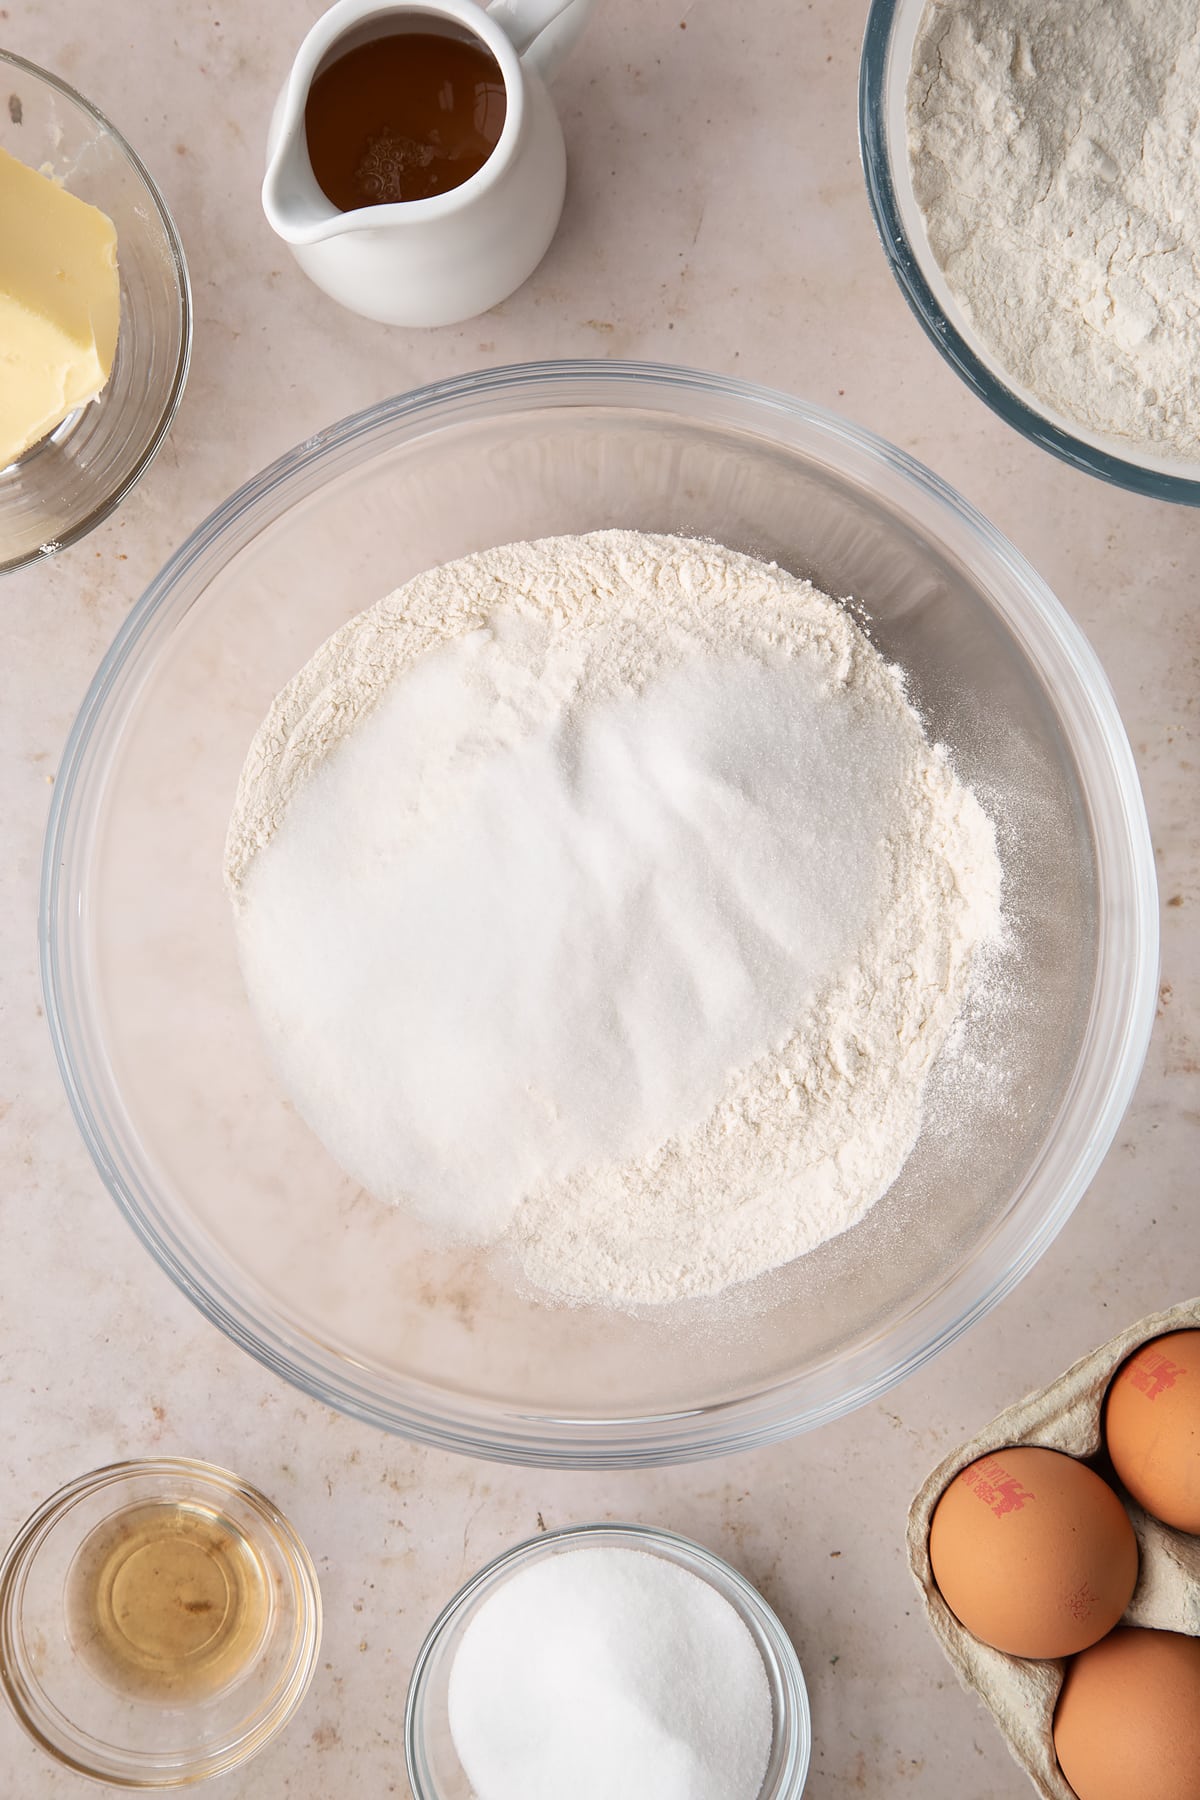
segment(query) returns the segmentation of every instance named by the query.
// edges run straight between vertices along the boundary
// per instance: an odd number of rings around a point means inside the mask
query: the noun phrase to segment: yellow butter
[[[42,438],[77,407],[95,398],[109,379],[116,347],[120,311],[115,228],[106,215],[0,149],[0,469]]]

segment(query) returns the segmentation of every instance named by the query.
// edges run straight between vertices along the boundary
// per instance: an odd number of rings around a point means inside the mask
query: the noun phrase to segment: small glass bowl
[[[225,1470],[189,1459],[165,1458],[112,1465],[82,1476],[49,1498],[21,1528],[0,1565],[0,1685],[19,1722],[52,1758],[81,1774],[129,1788],[158,1789],[192,1785],[242,1764],[274,1738],[296,1711],[314,1674],[321,1636],[321,1600],[313,1562],[289,1523],[263,1495]]]
[[[12,53],[0,51],[0,86],[8,95],[0,116],[0,146],[23,163],[54,176],[69,191],[104,211],[116,227],[120,293],[120,328],[113,370],[99,398],[69,415],[57,429],[0,472],[0,574],[60,549],[82,538],[120,503],[149,465],[165,437],[182,395],[190,356],[192,312],[189,278],[182,244],[161,194],[135,152],[100,112],[59,78]]]
[[[932,342],[968,387],[1003,420],[1032,441],[1073,466],[1116,485],[1163,500],[1200,506],[1200,465],[1158,455],[1148,444],[1143,451],[1117,438],[1093,432],[1043,406],[1036,396],[1018,385],[971,329],[930,249],[909,173],[906,126],[906,93],[915,40],[928,0],[872,0],[863,42],[859,90],[860,147],[869,201],[888,264],[907,302]]]
[[[440,1613],[421,1648],[411,1677],[405,1715],[405,1751],[408,1776],[415,1800],[474,1800],[475,1792],[456,1754],[448,1720],[449,1677],[463,1634],[486,1600],[506,1581],[528,1565],[584,1547],[619,1548],[661,1556],[706,1581],[732,1606],[750,1632],[766,1669],[772,1701],[773,1735],[769,1763],[757,1800],[799,1800],[806,1782],[811,1752],[811,1721],[805,1682],[794,1647],[773,1611],[745,1578],[709,1550],[673,1533],[636,1524],[588,1524],[539,1535],[507,1551],[479,1570]]]

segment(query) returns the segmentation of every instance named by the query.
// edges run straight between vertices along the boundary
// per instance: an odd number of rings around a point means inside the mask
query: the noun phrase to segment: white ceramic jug
[[[539,263],[554,236],[564,200],[566,161],[561,128],[545,83],[583,28],[593,0],[498,0],[486,10],[469,0],[418,0],[415,4],[380,5],[377,0],[338,0],[305,37],[274,111],[268,139],[268,163],[261,196],[267,220],[308,276],[330,296],[355,313],[392,325],[433,326],[460,322],[497,305],[525,281]],[[475,38],[499,65],[506,92],[506,113],[500,137],[484,165],[459,187],[424,199],[341,211],[324,195],[311,169],[305,135],[305,106],[312,82],[329,64],[361,44],[409,30]]]

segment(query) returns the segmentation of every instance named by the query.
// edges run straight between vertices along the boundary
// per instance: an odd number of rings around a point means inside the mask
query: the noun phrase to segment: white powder
[[[507,1235],[534,1282],[560,1296],[634,1303],[714,1292],[796,1256],[853,1224],[895,1179],[919,1133],[924,1079],[967,993],[973,949],[998,933],[999,872],[990,822],[924,735],[896,670],[886,665],[842,608],[787,573],[706,543],[608,532],[511,546],[428,572],[335,635],[280,697],[251,748],[231,825],[226,862],[247,989],[288,1089],[326,1146],[370,1190],[470,1239]]]
[[[1186,459],[1200,458],[1200,7],[1184,0],[930,0],[918,31],[908,89],[909,150],[915,196],[925,219],[931,250],[978,337],[1020,386],[1083,427]]]
[[[517,1571],[485,1601],[463,1634],[450,1670],[447,1705],[452,1741],[478,1800],[758,1800],[772,1747],[772,1703],[765,1667],[749,1630],[725,1597],[692,1572],[659,1556],[613,1547],[567,1549]]]

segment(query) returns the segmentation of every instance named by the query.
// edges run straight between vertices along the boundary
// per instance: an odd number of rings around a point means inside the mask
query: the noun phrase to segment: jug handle
[[[531,68],[548,80],[565,59],[582,33],[594,0],[495,0],[486,10],[506,33],[523,63]]]

